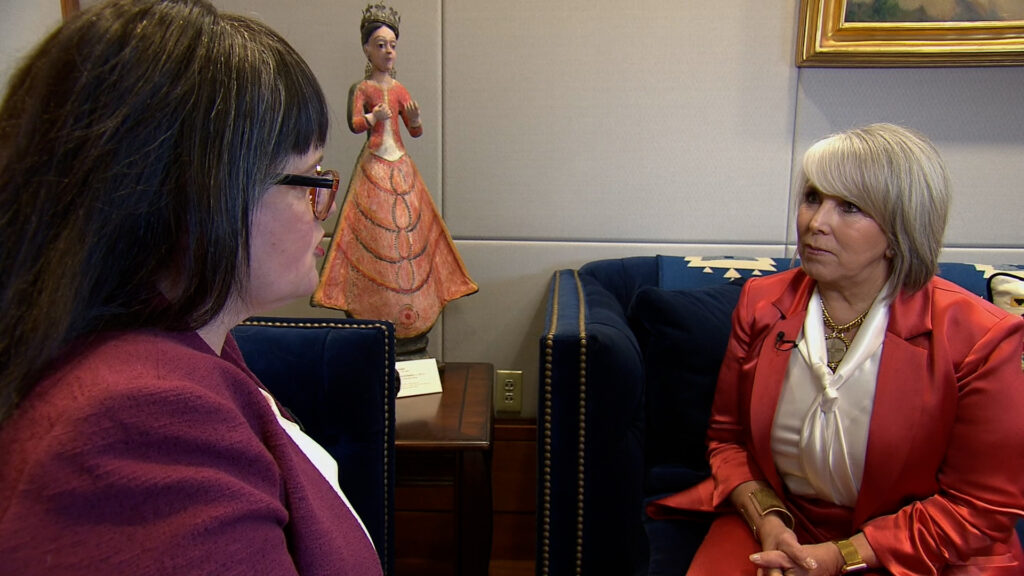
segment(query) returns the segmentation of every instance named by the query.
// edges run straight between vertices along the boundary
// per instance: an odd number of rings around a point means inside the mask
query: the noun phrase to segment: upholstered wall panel
[[[459,235],[476,239],[530,239],[661,242],[730,240],[756,242],[781,241],[785,235],[796,72],[789,43],[796,22],[796,2],[677,2],[672,0],[627,2],[581,0],[502,2],[470,0],[450,0],[444,3],[444,85],[446,193],[444,213]]]

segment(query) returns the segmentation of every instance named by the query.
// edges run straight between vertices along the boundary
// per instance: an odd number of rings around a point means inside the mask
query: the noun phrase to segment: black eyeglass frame
[[[340,182],[339,174],[333,170],[323,171],[324,176],[309,176],[283,173],[274,183],[278,185],[299,186],[308,187],[309,201],[314,215],[318,220],[323,221],[327,219],[334,201]],[[329,196],[324,204],[327,208],[318,213],[317,208],[322,190],[329,190]]]

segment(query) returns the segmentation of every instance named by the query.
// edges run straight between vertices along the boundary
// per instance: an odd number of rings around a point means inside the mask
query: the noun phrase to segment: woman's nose
[[[810,228],[814,230],[826,230],[830,222],[831,212],[827,203],[822,203],[817,206],[812,213],[808,223]]]

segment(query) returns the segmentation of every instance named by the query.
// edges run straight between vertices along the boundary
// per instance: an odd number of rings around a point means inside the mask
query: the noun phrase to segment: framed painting
[[[1024,65],[1024,0],[801,0],[796,61],[798,67],[895,67]]]

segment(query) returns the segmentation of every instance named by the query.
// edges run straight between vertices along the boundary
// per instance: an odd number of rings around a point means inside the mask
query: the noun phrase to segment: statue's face
[[[393,31],[386,26],[381,26],[373,33],[367,42],[363,47],[363,51],[371,64],[376,70],[383,72],[389,72],[393,69],[397,53],[397,39]]]

